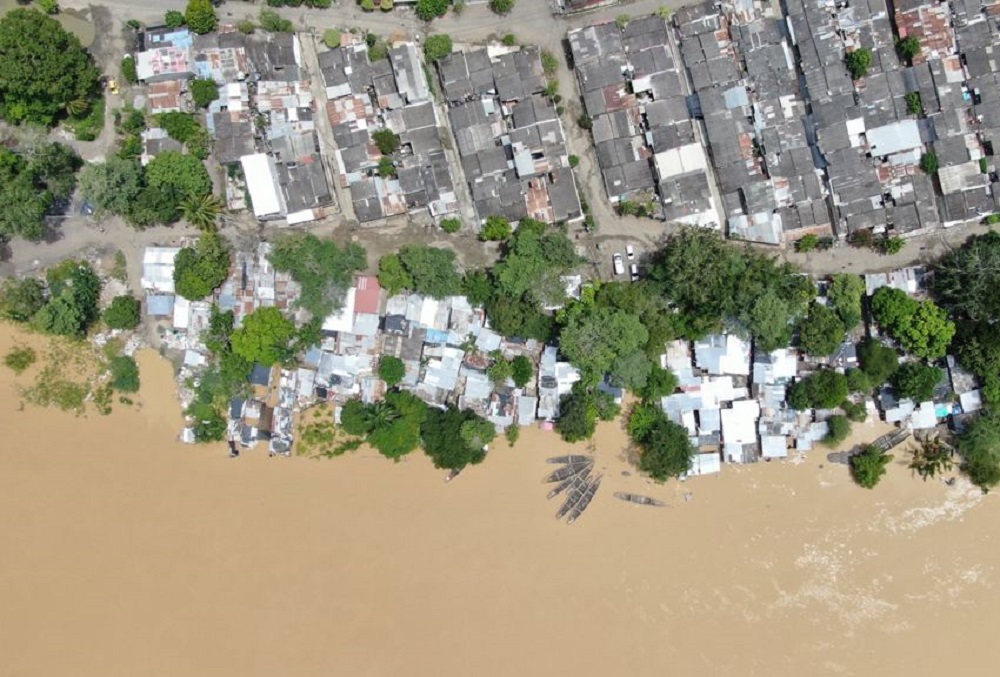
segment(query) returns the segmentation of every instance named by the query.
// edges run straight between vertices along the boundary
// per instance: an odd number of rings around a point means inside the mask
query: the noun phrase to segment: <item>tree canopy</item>
[[[917,403],[931,400],[935,389],[942,379],[943,374],[940,369],[917,362],[908,362],[901,365],[892,377],[892,382],[900,397],[913,399]]]
[[[396,357],[389,355],[383,355],[379,361],[378,373],[380,378],[390,387],[394,386],[401,382],[405,375],[405,366],[402,360]]]
[[[84,167],[80,174],[80,186],[82,194],[93,203],[97,212],[101,214],[109,213],[123,215],[128,215],[143,188],[144,178],[143,166],[136,160],[110,156],[106,162],[89,164]]]
[[[496,431],[490,423],[470,410],[460,410],[452,407],[443,410],[432,408],[427,411],[426,418],[421,426],[421,434],[425,453],[431,458],[436,468],[454,470],[460,470],[468,465],[480,463],[486,456],[482,446],[489,442],[478,443]]]
[[[873,56],[870,49],[862,47],[846,54],[845,59],[845,65],[853,80],[857,80],[863,78],[868,72],[872,64]]]
[[[867,339],[859,344],[857,352],[862,371],[867,375],[871,385],[877,387],[889,381],[898,368],[898,355],[894,349],[874,339]]]
[[[752,336],[771,343],[782,337],[786,326],[795,322],[805,311],[815,292],[811,282],[788,264],[780,264],[773,258],[748,249],[742,249],[729,245],[715,232],[698,228],[686,228],[671,237],[650,268],[650,278],[657,283],[663,295],[677,311],[675,322],[677,335],[694,340],[723,328],[723,321],[736,322]]]
[[[218,234],[210,231],[203,234],[194,247],[183,248],[176,256],[174,270],[175,292],[188,300],[199,300],[208,296],[224,282],[229,275],[230,265],[230,255],[226,244]]]
[[[29,277],[23,278],[11,277],[0,283],[0,318],[20,322],[28,322],[46,303],[45,287],[38,279]]]
[[[898,289],[883,286],[872,296],[872,314],[877,323],[908,352],[921,359],[937,359],[945,355],[956,330],[955,325],[948,317],[946,311],[929,300],[917,301]]]
[[[349,242],[341,246],[331,240],[321,239],[311,234],[305,234],[280,239],[275,243],[269,258],[276,270],[289,273],[302,289],[298,304],[317,318],[324,318],[339,308],[356,272],[363,270],[367,267],[366,251],[358,244]]]
[[[828,298],[834,309],[842,321],[846,331],[850,331],[862,321],[862,299],[866,290],[864,280],[861,276],[850,274],[837,274],[832,277],[832,282],[827,294]]]
[[[788,404],[797,410],[805,410],[811,408],[827,409],[837,407],[848,395],[847,379],[844,375],[829,369],[821,369],[797,381],[790,389],[788,393]]]
[[[194,32],[200,34],[208,33],[214,30],[218,24],[218,20],[213,7],[211,0],[189,0],[184,14],[188,27]]]
[[[435,34],[427,37],[424,43],[424,52],[427,59],[431,61],[436,61],[445,57],[451,54],[453,47],[452,38],[446,34]]]
[[[231,337],[232,351],[249,362],[255,362],[269,366],[285,359],[289,356],[289,344],[295,334],[295,324],[285,317],[277,307],[261,307],[245,317],[240,328],[233,332]]]
[[[212,182],[202,161],[192,155],[182,154],[176,151],[165,151],[152,159],[145,168],[146,184],[151,188],[163,190],[178,204],[187,196],[202,196],[211,192]]]
[[[219,98],[219,88],[213,79],[195,79],[190,84],[190,89],[194,102],[198,107],[207,108],[211,103]]]
[[[72,149],[60,143],[42,142],[20,146],[14,149],[0,148],[0,197],[5,207],[0,212],[0,239],[18,236],[31,240],[38,240],[43,236],[45,227],[44,217],[53,204],[70,196],[76,184],[75,173],[81,163],[80,159]]]
[[[437,298],[460,294],[462,287],[462,280],[455,267],[455,254],[454,250],[420,245],[408,245],[401,248],[398,257],[398,268],[390,255],[384,272],[380,261],[380,282],[389,289],[397,291],[403,288],[409,288],[418,293]],[[410,284],[400,286],[403,282]]]
[[[585,379],[596,381],[609,371],[617,358],[641,351],[648,339],[648,332],[638,317],[619,310],[595,306],[586,307],[580,304],[585,310],[570,314],[560,333],[559,342],[561,352],[575,365],[585,372]]]
[[[695,450],[691,444],[686,430],[668,419],[665,413],[654,403],[636,405],[629,418],[628,427],[629,434],[633,442],[640,450],[639,469],[660,483],[671,477],[679,477],[689,470]]]
[[[893,456],[887,454],[880,448],[870,445],[861,452],[850,457],[850,467],[853,478],[860,486],[869,489],[874,488],[886,473],[886,466],[893,460]]]
[[[438,17],[442,17],[446,14],[451,3],[451,0],[417,0],[415,10],[418,17],[424,21],[430,21]]]
[[[0,116],[12,123],[29,122],[50,126],[78,101],[89,102],[98,92],[99,73],[90,55],[83,47],[77,37],[65,30],[58,21],[37,11],[25,9],[13,9],[0,18]]]
[[[956,317],[973,321],[992,321],[1000,319],[1000,296],[997,292],[1000,287],[1000,233],[992,231],[984,234],[972,236],[960,247],[949,252],[935,265],[932,280],[932,289],[943,306],[950,310]]]
[[[47,271],[48,300],[30,317],[31,325],[36,329],[45,333],[75,337],[83,336],[99,315],[99,302],[101,287],[100,279],[88,263],[72,260],[66,260]],[[21,298],[22,304],[29,299],[33,302],[38,300],[33,296],[38,289],[33,284],[25,288],[16,288],[20,293],[29,292]],[[28,309],[22,306],[21,311]]]
[[[1000,416],[993,409],[987,409],[977,419],[972,422],[964,433],[959,437],[958,448],[963,460],[961,468],[973,483],[986,493],[1000,482]]]
[[[837,351],[844,337],[844,324],[838,313],[818,303],[813,303],[810,307],[809,314],[799,322],[800,345],[807,354],[818,357],[828,357]]]
[[[125,294],[115,297],[109,307],[104,311],[104,319],[106,324],[113,329],[133,329],[140,323],[140,305],[138,300],[130,294]]]

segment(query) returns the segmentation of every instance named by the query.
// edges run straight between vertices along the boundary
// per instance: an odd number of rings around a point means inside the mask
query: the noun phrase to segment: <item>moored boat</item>
[[[657,507],[661,507],[665,505],[664,502],[650,497],[622,492],[615,492],[614,496],[621,500],[642,505],[647,505]]]
[[[549,500],[572,486],[578,477],[585,480],[589,475],[590,471],[590,467],[585,467],[580,471],[579,475],[574,475],[562,481],[546,495]]]
[[[543,483],[558,482],[577,474],[585,469],[589,469],[593,465],[589,462],[570,464],[556,470],[543,479]]]
[[[599,475],[588,485],[581,498],[575,505],[570,513],[567,523],[572,524],[583,512],[586,509],[598,490],[603,477],[603,475]]]
[[[551,457],[545,460],[548,464],[574,464],[592,461],[591,457],[583,455],[567,455],[565,456]]]

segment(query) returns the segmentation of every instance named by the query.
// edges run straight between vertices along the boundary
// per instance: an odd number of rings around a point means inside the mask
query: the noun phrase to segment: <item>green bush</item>
[[[443,231],[450,234],[458,232],[462,226],[462,221],[456,217],[443,219],[440,223],[440,226]]]
[[[796,250],[801,253],[806,253],[818,248],[819,244],[819,237],[814,234],[808,234],[796,241]]]
[[[919,92],[910,92],[905,95],[906,108],[908,113],[917,116],[923,115],[923,108],[921,98]]]
[[[893,460],[893,456],[887,454],[877,447],[870,445],[861,452],[850,457],[850,464],[852,476],[860,486],[870,489],[877,485],[886,472],[885,466]]]
[[[908,36],[908,37],[898,40],[896,44],[897,49],[900,55],[903,59],[911,64],[913,60],[920,52],[921,47],[918,38],[914,36]]]
[[[323,41],[326,46],[331,49],[338,48],[341,42],[341,32],[336,29],[327,29],[323,35]]]
[[[122,77],[129,83],[134,84],[138,82],[137,68],[134,58],[130,55],[126,55],[121,62],[121,69]]]
[[[386,355],[380,358],[378,372],[380,377],[390,387],[394,386],[403,380],[405,376],[405,366],[402,360],[394,356]]]
[[[517,38],[513,33],[509,33],[504,35],[501,41],[503,45],[508,46],[515,46],[517,43]]]
[[[424,52],[427,59],[431,61],[436,61],[450,55],[453,49],[453,45],[452,38],[446,34],[435,34],[426,38],[424,45]]]
[[[115,356],[110,363],[110,368],[113,388],[121,392],[131,393],[139,391],[140,384],[138,365],[132,357],[126,356]]]
[[[867,48],[860,48],[848,53],[845,57],[845,64],[853,80],[857,80],[863,78],[868,72],[872,64],[873,59],[872,52]]]
[[[182,12],[174,10],[166,11],[164,22],[169,28],[178,28],[186,24],[186,20],[185,16]]]
[[[920,161],[920,167],[923,172],[927,174],[933,174],[937,172],[939,168],[939,160],[937,154],[932,151],[923,154]]]
[[[398,135],[391,130],[386,128],[381,128],[372,133],[372,138],[380,152],[384,155],[390,155],[396,151],[400,145],[400,139]]]
[[[103,97],[99,97],[90,107],[87,112],[79,116],[72,116],[67,120],[66,125],[74,131],[76,139],[80,141],[92,141],[96,140],[104,129],[105,121],[105,101]]]
[[[290,20],[282,18],[278,13],[272,10],[262,9],[259,18],[261,28],[269,32],[294,33],[294,25]]]
[[[836,415],[829,418],[827,422],[829,427],[827,435],[823,438],[823,443],[830,447],[835,447],[842,443],[850,435],[851,429],[851,425],[850,421],[846,416]]]
[[[578,156],[574,155],[570,155],[568,158],[569,166],[572,168],[576,168],[579,164],[580,160]]]
[[[219,89],[217,84],[211,79],[194,79],[190,85],[190,89],[195,105],[201,108],[207,108],[211,103],[219,98]]]
[[[111,329],[133,329],[140,323],[140,302],[130,294],[126,294],[115,297],[109,307],[105,310],[104,317],[105,322]]]
[[[35,363],[37,357],[35,352],[31,347],[25,346],[13,346],[4,357],[4,364],[18,375]]]
[[[512,228],[509,222],[504,218],[500,216],[493,215],[488,217],[485,224],[480,233],[480,239],[486,241],[499,241],[506,240],[512,234]]]
[[[501,15],[506,15],[512,10],[515,4],[515,0],[490,0],[489,5],[490,9],[496,14]]]

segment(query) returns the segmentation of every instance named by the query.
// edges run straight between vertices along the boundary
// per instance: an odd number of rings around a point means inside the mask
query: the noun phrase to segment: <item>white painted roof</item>
[[[277,174],[273,158],[262,153],[258,153],[241,157],[241,163],[243,168],[255,215],[259,218],[285,214],[286,208],[277,181]]]

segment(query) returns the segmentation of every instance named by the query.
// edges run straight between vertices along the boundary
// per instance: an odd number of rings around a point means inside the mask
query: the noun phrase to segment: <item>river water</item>
[[[180,423],[170,365],[150,351],[140,354],[142,389],[134,407],[117,406],[111,417],[71,415],[22,405],[15,384],[30,382],[0,366],[0,638],[0,675],[162,676],[193,675],[666,675],[761,676],[994,674],[986,648],[995,634],[999,549],[997,500],[967,486],[912,478],[901,456],[874,492],[854,487],[843,466],[829,465],[820,450],[799,461],[724,469],[723,475],[655,486],[633,474],[623,459],[624,435],[618,423],[602,425],[596,439],[597,468],[606,478],[590,509],[571,527],[552,518],[559,504],[545,499],[546,456],[586,451],[542,430],[524,430],[515,449],[500,439],[483,465],[468,469],[450,483],[419,453],[396,465],[367,450],[333,460],[271,459],[259,451],[228,460],[223,446],[189,447],[175,442]],[[614,500],[613,491],[644,492],[669,503],[659,510]],[[0,355],[16,340],[40,343],[0,324]],[[886,427],[861,424],[854,441],[874,439]]]

